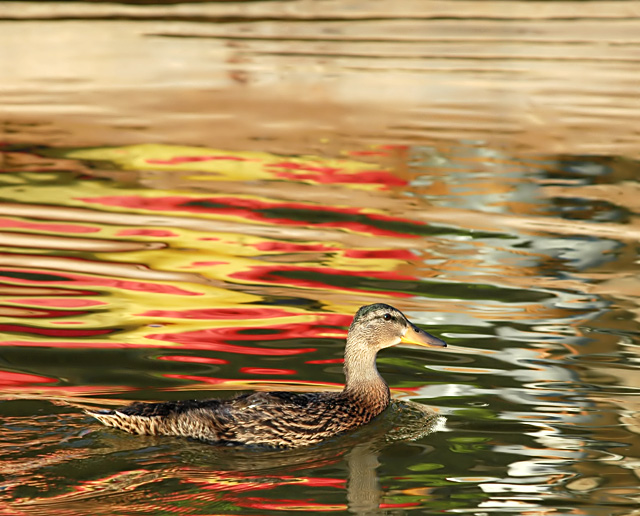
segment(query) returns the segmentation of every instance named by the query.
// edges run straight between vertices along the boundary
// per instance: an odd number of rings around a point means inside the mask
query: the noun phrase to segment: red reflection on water
[[[421,505],[421,503],[417,502],[407,502],[405,503],[394,503],[396,504],[388,503],[380,503],[379,506],[380,509],[388,509],[401,508],[416,507]]]
[[[340,489],[346,488],[346,480],[337,478],[297,477],[286,475],[270,476],[255,476],[237,471],[232,472],[214,471],[204,479],[199,476],[184,477],[194,484],[199,484],[202,489],[209,491],[220,491],[232,493],[242,493],[253,491],[271,490],[281,486],[297,486],[304,485],[312,487],[326,487]],[[343,453],[339,452],[337,457],[315,461],[316,466],[335,464]],[[233,502],[242,505],[244,501],[234,497]],[[295,467],[293,469],[301,469]]]
[[[353,173],[344,172],[341,168],[311,166],[293,162],[280,162],[278,163],[269,163],[265,167],[272,168],[286,169],[283,171],[276,171],[275,175],[280,178],[296,180],[308,180],[325,184],[341,183],[348,184],[376,184],[400,186],[405,186],[407,182],[391,173],[383,170],[362,171]],[[295,172],[293,171],[299,171],[304,173]]]
[[[266,337],[275,338],[287,338],[281,335],[246,335],[238,334],[236,328],[208,328],[210,329],[197,330],[189,332],[160,334],[155,334],[147,335],[147,338],[156,340],[174,342],[184,345],[189,348],[194,349],[204,349],[231,353],[266,356],[287,356],[308,353],[317,351],[316,348],[282,349],[274,349],[228,344],[220,341],[231,340],[242,340],[255,341],[258,336],[261,341]]]
[[[217,344],[206,341],[198,342],[200,341],[182,343],[180,340],[181,347],[174,344],[154,344],[154,347],[164,346],[169,347],[178,347],[191,350],[210,350],[240,354],[245,354],[269,356],[287,356],[315,352],[317,348],[291,349],[278,349],[250,348],[225,344]],[[15,340],[8,340],[6,341],[0,341],[0,347],[5,346],[28,347],[41,347],[46,344],[47,347],[56,348],[91,348],[108,349],[131,348],[150,348],[149,344],[127,342],[97,341],[63,341],[47,340],[45,344],[41,341]]]
[[[80,396],[99,396],[109,394],[128,392],[136,390],[136,388],[124,385],[94,386],[74,386],[44,385],[35,381],[30,388],[26,383],[20,385],[24,386],[20,390],[20,395],[21,399],[49,399],[56,398],[61,401],[64,397],[68,398]],[[0,381],[0,393],[15,397],[16,391],[14,384],[2,384]],[[123,404],[120,400],[112,404],[119,406]],[[49,383],[59,381],[48,379]],[[107,403],[105,400],[101,400],[100,404]]]
[[[369,249],[344,249],[334,246],[329,246],[322,244],[300,244],[288,242],[281,242],[273,241],[253,244],[253,247],[261,251],[288,252],[341,252],[345,257],[361,259],[391,259],[405,261],[415,260],[416,256],[410,250],[396,249],[377,249],[373,250]]]
[[[195,363],[218,364],[229,364],[229,361],[223,359],[202,357],[192,356],[170,355],[162,356],[156,358],[159,360],[167,360],[180,362]]]
[[[351,316],[335,314],[313,314],[316,321],[293,324],[273,325],[268,327],[250,328],[225,327],[221,328],[210,328],[178,333],[160,333],[147,335],[146,338],[156,342],[122,342],[100,339],[87,341],[75,340],[59,340],[49,339],[45,342],[48,347],[65,348],[105,348],[103,349],[157,347],[164,346],[195,350],[199,349],[244,355],[271,356],[289,356],[317,352],[317,347],[274,348],[250,344],[272,341],[290,341],[299,345],[301,339],[327,338],[327,330],[330,330],[332,339],[338,334],[346,335],[346,327],[351,323]],[[0,330],[19,332],[63,339],[87,337],[109,336],[117,330],[110,329],[88,329],[36,328],[20,325],[6,325],[0,325]],[[43,342],[39,340],[12,340],[0,342],[0,346],[19,346],[23,347],[42,346]],[[279,314],[281,309],[270,309],[262,314],[267,317]],[[240,312],[231,311],[225,314],[231,319],[241,318]],[[157,316],[165,312],[147,312]],[[241,341],[237,344],[230,344],[229,341]],[[184,361],[196,359],[185,358]]]
[[[320,504],[311,500],[295,500],[291,499],[271,500],[264,498],[258,498],[250,497],[242,500],[242,506],[256,509],[274,511],[289,511],[304,510],[308,512],[332,512],[343,511],[347,508],[345,504],[337,505]]]
[[[101,197],[87,197],[75,199],[87,203],[95,203],[107,206],[114,206],[126,208],[145,209],[151,211],[179,211],[195,213],[214,213],[239,217],[249,220],[254,220],[271,224],[284,224],[298,226],[308,226],[308,221],[275,217],[263,212],[270,210],[281,210],[285,209],[312,212],[325,212],[330,214],[357,215],[374,222],[389,222],[410,224],[416,226],[415,220],[370,213],[361,208],[350,208],[291,202],[270,202],[253,198],[229,197],[204,197],[200,198],[183,196],[159,197],[129,196],[103,196]],[[381,228],[368,223],[349,220],[335,222],[314,222],[314,226],[344,228],[375,235],[398,236],[405,238],[418,238],[418,235],[397,232]]]
[[[86,315],[87,311],[73,311],[67,310],[63,311],[59,310],[47,310],[31,308],[17,307],[10,305],[0,305],[0,315],[5,315],[10,312],[11,317],[20,318],[49,318]]]
[[[177,505],[188,507],[186,501],[195,500],[219,504],[224,501],[226,505],[237,508],[257,508],[263,510],[304,510],[308,512],[322,512],[347,509],[345,505],[329,505],[316,503],[312,498],[304,498],[300,500],[291,499],[269,498],[265,496],[246,496],[252,492],[263,492],[268,493],[279,487],[287,488],[289,492],[295,493],[296,486],[325,489],[329,488],[345,490],[347,482],[345,479],[331,478],[297,477],[286,475],[274,476],[270,475],[252,476],[239,472],[228,473],[220,471],[209,473],[205,479],[200,474],[192,475],[187,472],[181,476],[185,482],[198,486],[197,494],[189,492],[172,494],[170,501]],[[335,457],[330,460],[320,461],[317,466],[337,463],[339,457]]]
[[[342,488],[346,487],[346,479],[330,478],[306,477],[302,477],[298,479],[305,484],[314,487],[327,487]],[[326,461],[326,464],[334,463],[334,461]]]
[[[328,267],[306,267],[279,263],[276,265],[263,265],[250,267],[252,272],[258,272],[263,271],[262,277],[283,271],[291,271],[312,272],[319,275],[333,276],[337,275],[344,276],[355,276],[360,277],[365,276],[369,278],[388,280],[405,281],[416,280],[415,276],[400,274],[394,271],[372,271],[350,270],[344,270]],[[250,271],[238,271],[230,277],[242,277],[242,274],[248,274]]]
[[[324,276],[329,279],[336,276],[342,276],[388,280],[401,281],[415,280],[414,276],[400,274],[394,271],[375,271],[343,270],[327,267],[308,267],[289,265],[279,263],[275,265],[267,265],[253,266],[245,270],[240,270],[229,275],[230,278],[239,279],[250,282],[285,284],[292,286],[333,290],[339,288],[344,291],[380,293],[396,297],[410,297],[412,294],[395,291],[388,292],[380,290],[341,286],[340,287],[314,279],[304,278],[291,278],[280,274],[284,272],[311,272],[316,279]]]
[[[161,237],[178,237],[179,235],[173,232],[168,230],[154,229],[125,229],[118,232],[116,236],[138,236]]]
[[[60,233],[92,233],[99,232],[100,228],[82,225],[55,223],[37,223],[21,221],[8,218],[0,217],[0,227],[7,228],[16,228],[40,231]]]
[[[169,373],[161,375],[166,378],[185,380],[200,383],[218,385],[230,384],[227,390],[238,390],[238,385],[242,386],[241,388],[246,390],[251,388],[252,383],[263,385],[263,382],[253,381],[250,379],[227,379],[203,376],[180,374],[174,374]],[[302,386],[307,386],[307,390],[297,389],[303,392],[310,391],[308,392],[317,391],[319,386],[335,391],[344,388],[344,384],[331,382],[324,382],[297,380],[294,382],[290,380],[281,380],[271,379],[267,381],[269,385],[283,385],[287,390],[291,390],[291,386],[294,385],[298,388]]]
[[[230,382],[230,380],[226,379],[216,378],[201,376],[190,375],[176,374],[171,374],[167,373],[162,375],[163,377],[173,379],[186,380],[200,383],[211,384],[215,385]]]
[[[24,285],[18,285],[0,282],[0,293],[7,295],[22,295],[41,296],[45,295],[50,296],[92,296],[99,295],[99,292],[86,290],[70,289],[66,289],[47,286],[47,287]]]
[[[410,250],[394,249],[364,250],[356,249],[349,249],[344,251],[344,256],[352,258],[365,259],[391,259],[405,261],[411,261],[416,259],[416,257]]]
[[[324,174],[334,174],[342,170],[339,168],[323,166],[317,166],[305,165],[300,163],[292,162],[280,162],[278,163],[269,163],[265,166],[273,168],[282,168],[292,170],[299,170],[312,172],[316,172]]]
[[[317,252],[341,251],[340,247],[332,247],[321,244],[299,244],[287,242],[270,241],[272,242],[262,242],[254,244],[252,246],[261,251],[290,252],[302,252],[306,251]]]
[[[58,380],[42,376],[30,374],[5,371],[0,371],[0,386],[21,386],[42,383],[56,383]]]
[[[239,372],[247,374],[270,375],[295,375],[298,373],[296,370],[286,369],[266,368],[250,367],[240,367]]]
[[[0,324],[0,331],[25,333],[57,337],[80,337],[104,335],[113,333],[116,330],[108,329],[90,329],[82,330],[47,328],[38,328],[13,324]]]
[[[88,307],[100,305],[106,305],[107,303],[100,301],[89,299],[83,299],[65,298],[61,299],[57,298],[16,298],[6,300],[12,303],[25,304],[39,306],[63,308],[67,308]]]
[[[188,266],[189,268],[196,267],[212,266],[221,265],[227,265],[231,262],[221,261],[200,261],[196,262],[193,262]]]
[[[193,349],[199,348],[236,353],[277,356],[314,352],[317,348],[277,349],[270,349],[262,347],[251,347],[227,344],[228,341],[241,341],[260,342],[272,340],[287,340],[298,341],[305,338],[321,338],[326,337],[327,327],[345,327],[351,323],[351,316],[347,316],[335,314],[317,314],[315,323],[307,322],[292,324],[271,325],[267,327],[255,328],[244,328],[229,327],[209,328],[187,332],[156,334],[146,335],[150,339],[174,342],[184,345]],[[346,334],[346,330],[339,328],[331,328],[332,333]],[[278,311],[279,309],[268,309]]]
[[[392,388],[391,391],[394,392],[399,392],[415,394],[419,394],[419,392],[422,387],[420,386],[415,386],[413,387],[402,387]]]
[[[5,271],[21,273],[27,276],[37,274],[45,275],[49,277],[39,277],[36,279],[16,278],[12,276],[11,279],[17,282],[31,284],[41,284],[65,282],[72,282],[77,285],[98,286],[102,286],[125,290],[140,291],[151,293],[157,293],[171,295],[179,295],[198,296],[203,295],[203,293],[188,291],[174,286],[155,283],[136,281],[112,279],[96,276],[83,275],[58,271],[52,272],[47,270],[33,269],[7,268]]]
[[[176,156],[165,160],[149,158],[144,161],[149,164],[166,165],[176,165],[186,163],[201,162],[221,160],[230,161],[259,161],[259,160],[240,157],[233,155],[207,155],[203,156]]]
[[[142,348],[149,347],[148,345],[123,342],[99,341],[59,341],[47,340],[46,342],[40,341],[14,340],[12,341],[0,341],[0,346],[33,347],[41,347],[45,345],[50,348],[93,348],[106,349],[129,348]]]
[[[330,314],[315,314],[316,320],[318,325],[325,326],[332,326],[341,327],[345,328],[350,326],[354,315]],[[340,329],[336,328],[336,332],[340,333]],[[346,335],[346,328],[343,333]]]
[[[151,317],[167,317],[183,319],[229,320],[242,320],[272,318],[291,316],[292,314],[284,309],[268,308],[204,308],[200,309],[178,310],[150,310],[137,315]]]
[[[336,359],[315,360],[306,361],[305,363],[310,364],[335,364],[344,363],[344,358],[334,358]]]

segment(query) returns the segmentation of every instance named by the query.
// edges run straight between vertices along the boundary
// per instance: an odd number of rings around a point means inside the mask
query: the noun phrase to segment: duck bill
[[[416,345],[426,347],[445,347],[448,345],[444,341],[426,332],[411,324],[401,339],[401,343]]]

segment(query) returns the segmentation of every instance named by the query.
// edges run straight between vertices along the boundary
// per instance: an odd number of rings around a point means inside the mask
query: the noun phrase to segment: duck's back
[[[89,412],[105,425],[118,428],[136,434],[184,436],[225,445],[241,444],[292,447],[312,444],[367,423],[385,408],[386,404],[369,404],[344,393],[325,393],[259,392],[240,396],[227,400],[213,399],[155,403],[135,403],[123,408],[111,411]]]

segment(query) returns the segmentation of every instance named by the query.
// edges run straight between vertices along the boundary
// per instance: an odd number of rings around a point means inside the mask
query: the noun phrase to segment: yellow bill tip
[[[409,327],[401,339],[401,343],[416,345],[426,347],[445,347],[448,345],[444,341],[428,333],[413,325],[409,325]]]

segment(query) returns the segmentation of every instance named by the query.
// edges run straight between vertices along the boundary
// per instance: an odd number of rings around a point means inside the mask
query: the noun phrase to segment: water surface
[[[6,514],[268,514],[299,511],[368,514],[632,514],[638,504],[638,347],[639,343],[638,212],[637,111],[634,16],[631,2],[472,2],[438,3],[371,4],[371,11],[346,3],[273,2],[161,4],[69,2],[3,2],[0,38],[26,58],[5,74],[0,206],[0,498]],[[254,390],[337,390],[343,386],[342,361],[345,333],[358,306],[381,301],[401,308],[413,322],[451,344],[441,351],[398,346],[380,353],[377,367],[392,388],[393,406],[370,426],[308,449],[284,451],[224,449],[183,439],[132,436],[103,427],[82,412],[85,407],[114,407],[131,401],[223,397]]]

